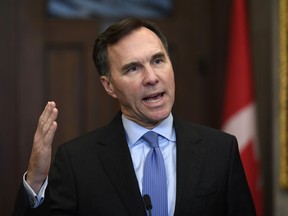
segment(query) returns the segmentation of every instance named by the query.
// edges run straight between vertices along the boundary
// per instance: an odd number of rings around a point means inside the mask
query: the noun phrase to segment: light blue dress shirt
[[[176,196],[176,136],[175,131],[173,125],[173,117],[171,113],[166,119],[161,122],[158,126],[151,130],[159,134],[158,139],[160,149],[163,155],[166,171],[167,182],[168,208],[168,215],[173,216],[175,208]],[[150,150],[149,146],[141,137],[150,130],[143,127],[128,119],[122,114],[122,118],[124,129],[125,129],[127,142],[129,147],[134,167],[140,190],[142,193],[142,184],[144,167],[144,163],[147,155]],[[37,196],[25,179],[26,172],[23,177],[23,183],[26,190],[28,194],[28,198],[30,202],[31,207],[34,208],[38,207],[44,200],[45,192],[48,183],[47,178],[43,184]]]
[[[48,176],[43,183],[42,188],[41,186],[40,190],[38,194],[36,194],[27,182],[26,180],[26,176],[27,172],[25,172],[25,174],[23,176],[23,184],[28,196],[28,200],[30,204],[31,208],[36,208],[44,201],[45,193],[46,188],[48,184]]]
[[[160,149],[163,155],[166,171],[167,178],[168,212],[168,216],[173,216],[175,208],[176,196],[176,136],[175,131],[173,125],[173,117],[171,113],[168,118],[163,121],[156,127],[151,130],[159,134],[158,139]],[[151,148],[141,137],[150,130],[139,125],[134,122],[129,120],[122,114],[122,119],[124,128],[126,133],[126,137],[129,147],[134,167],[140,190],[142,193],[142,185],[144,166],[145,160],[147,155]]]

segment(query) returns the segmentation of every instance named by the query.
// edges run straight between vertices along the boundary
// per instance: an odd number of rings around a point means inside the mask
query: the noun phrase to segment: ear
[[[100,79],[103,86],[107,93],[111,96],[115,98],[117,98],[116,94],[114,92],[113,84],[111,82],[109,77],[105,76],[101,76]]]

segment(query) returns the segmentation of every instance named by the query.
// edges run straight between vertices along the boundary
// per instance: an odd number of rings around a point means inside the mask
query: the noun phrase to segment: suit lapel
[[[191,195],[195,194],[197,184],[199,180],[201,168],[203,163],[203,148],[201,144],[201,137],[195,133],[191,126],[179,121],[175,120],[174,123],[176,133],[177,163],[177,169],[176,171],[177,175],[176,198],[175,215],[182,215],[181,213],[185,208],[189,202]]]
[[[99,157],[100,157],[105,170],[121,200],[126,208],[129,215],[135,215],[140,216],[146,214],[134,169],[132,160],[126,139],[120,113],[114,119],[104,130],[98,141],[103,147],[103,150]],[[195,133],[193,131],[192,127],[174,119],[174,124],[176,132],[177,160],[177,178],[175,215],[181,215],[181,212],[185,209],[185,205],[193,193],[195,194],[196,188],[199,181],[200,173],[203,163],[203,159],[202,155],[204,150],[201,144],[201,137]]]
[[[99,141],[103,146],[103,151],[100,155],[101,160],[104,168],[114,187],[119,196],[119,198],[123,203],[126,208],[129,215],[145,215],[145,210],[142,199],[134,169],[132,160],[127,142],[125,136],[125,134],[121,118],[119,113],[114,119],[104,130],[104,132]]]

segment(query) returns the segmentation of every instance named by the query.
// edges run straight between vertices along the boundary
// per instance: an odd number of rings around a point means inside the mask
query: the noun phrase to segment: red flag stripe
[[[225,97],[225,101],[224,122],[235,113],[253,101],[253,93],[251,79],[250,80],[251,72],[251,60],[248,39],[248,33],[246,13],[244,0],[234,0],[232,11],[232,16],[230,34],[230,38],[228,50],[228,65],[227,69],[229,72],[226,78],[226,89],[230,89],[226,93]]]
[[[252,79],[251,61],[248,32],[248,26],[246,10],[246,4],[245,0],[234,0],[233,2],[229,44],[228,53],[227,72],[223,114],[223,130],[236,136],[239,143],[240,152],[247,179],[253,198],[258,216],[263,216],[262,191],[262,187],[260,179],[260,163],[257,146],[256,115],[256,108],[254,102],[254,95]]]

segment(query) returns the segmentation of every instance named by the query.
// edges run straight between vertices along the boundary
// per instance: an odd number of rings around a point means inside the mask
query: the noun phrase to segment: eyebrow
[[[139,65],[139,62],[131,62],[127,64],[126,64],[122,67],[122,71],[126,71],[130,68],[136,65]]]
[[[163,52],[159,52],[155,54],[152,56],[152,59],[161,58],[165,58],[165,54]]]
[[[131,62],[127,64],[125,64],[122,68],[121,67],[122,71],[126,71],[127,70],[133,66],[138,65],[141,63],[137,61],[133,61],[135,62]],[[165,53],[163,52],[159,52],[155,54],[154,54],[151,59],[154,60],[152,59],[161,58],[165,58]]]

